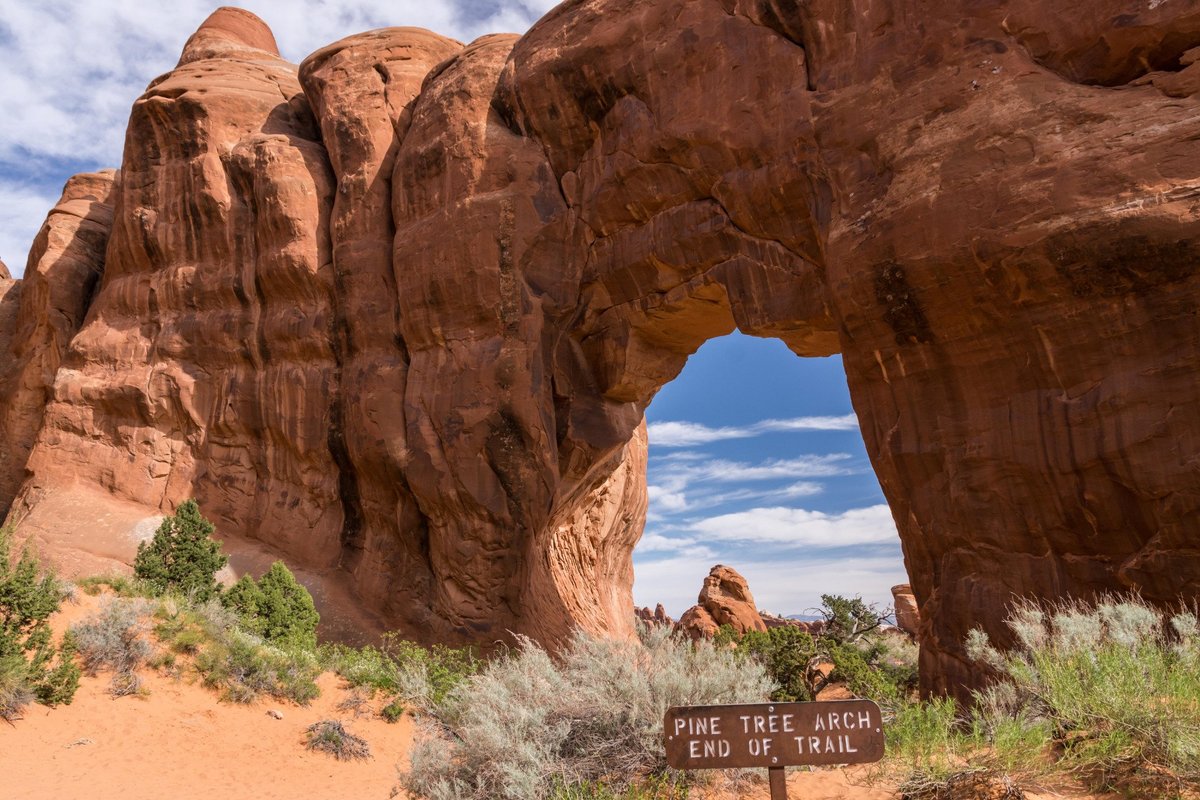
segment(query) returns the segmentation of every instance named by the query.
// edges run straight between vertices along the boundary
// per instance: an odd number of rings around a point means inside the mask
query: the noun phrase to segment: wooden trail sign
[[[664,722],[665,746],[668,764],[678,769],[745,768],[768,768],[772,800],[787,800],[784,766],[870,763],[881,759],[884,753],[883,725],[879,707],[869,699],[794,703],[775,703],[674,707],[668,709]]]

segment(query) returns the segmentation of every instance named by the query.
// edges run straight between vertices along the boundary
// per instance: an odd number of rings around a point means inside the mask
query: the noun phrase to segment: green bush
[[[140,542],[134,564],[134,574],[157,594],[172,592],[191,596],[200,602],[216,596],[219,591],[215,575],[227,562],[228,558],[220,553],[220,545],[210,537],[214,530],[213,524],[202,516],[195,501],[189,499],[179,506],[175,514],[164,519],[150,543]]]
[[[310,650],[292,645],[277,646],[265,643],[263,639],[234,627],[200,651],[195,660],[195,666],[204,677],[205,686],[222,690],[224,699],[235,702],[249,703],[263,693],[305,705],[320,694],[315,680],[322,671],[315,654]]]
[[[257,582],[251,576],[244,576],[220,598],[223,604],[237,613],[244,627],[271,643],[293,645],[312,649],[316,647],[316,632],[319,616],[310,593],[296,581],[294,576],[282,561],[276,561]]]
[[[764,632],[751,631],[746,633],[737,643],[737,652],[756,661],[763,666],[778,687],[771,695],[771,699],[777,701],[805,701],[813,699],[813,691],[807,676],[810,662],[818,656],[818,646],[813,636],[795,627],[784,626],[773,628]]]
[[[80,671],[74,660],[75,650],[68,637],[57,649],[53,643],[49,617],[59,609],[62,596],[60,585],[53,575],[42,570],[30,551],[26,548],[15,565],[11,564],[11,532],[0,528],[0,718],[11,720],[19,716],[24,705],[35,699],[47,705],[69,704],[78,686]]]
[[[380,647],[365,646],[360,648],[332,645],[323,650],[325,662],[353,687],[364,686],[394,696],[423,710],[432,710],[440,704],[446,695],[480,669],[481,664],[471,648],[456,648],[440,645],[427,648],[402,639],[394,633],[384,635]]]
[[[824,682],[844,683],[853,694],[881,703],[886,713],[913,694],[917,685],[916,648],[907,641],[888,634],[881,629],[887,614],[858,598],[848,599],[831,595],[822,595],[824,624],[814,635],[793,626],[775,627],[764,632],[750,631],[739,638],[729,629],[723,629],[713,643],[718,647],[733,644],[737,653],[762,665],[778,686],[770,698],[777,701],[811,701]],[[822,662],[833,664],[833,669],[826,680],[813,669]]]

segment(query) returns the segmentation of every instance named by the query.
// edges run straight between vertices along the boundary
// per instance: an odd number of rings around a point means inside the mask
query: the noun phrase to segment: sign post
[[[881,711],[874,702],[867,700],[844,700],[795,703],[774,703],[673,707],[668,710],[664,722],[665,748],[669,765],[678,769],[767,768],[772,800],[786,800],[787,793],[784,768],[788,766],[868,763],[880,760],[885,752]]]

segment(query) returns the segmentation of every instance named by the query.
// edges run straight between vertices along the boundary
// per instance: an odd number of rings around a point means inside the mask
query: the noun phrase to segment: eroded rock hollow
[[[132,553],[131,524],[195,496],[224,533],[254,539],[337,582],[385,621],[431,640],[495,639],[512,630],[555,642],[573,626],[624,636],[631,630],[631,554],[646,515],[644,408],[705,340],[734,330],[782,339],[800,357],[841,353],[868,450],[897,522],[920,616],[924,686],[950,690],[971,679],[960,643],[974,624],[1003,638],[999,614],[1014,595],[1056,598],[1132,588],[1164,604],[1200,589],[1200,419],[1197,251],[1200,219],[1200,9],[1191,3],[1088,0],[1061,11],[1042,3],[730,0],[570,0],[522,36],[488,36],[466,45],[417,29],[393,28],[356,35],[315,52],[297,68],[280,58],[268,26],[244,10],[219,9],[186,44],[179,64],[134,103],[120,171],[73,178],[39,236],[22,280],[0,279],[0,445],[0,507],[26,538],[70,543],[82,524],[107,534],[100,557]]]

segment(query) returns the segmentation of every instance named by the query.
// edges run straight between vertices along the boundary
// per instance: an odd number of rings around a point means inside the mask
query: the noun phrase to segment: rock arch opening
[[[737,332],[708,341],[690,357],[682,372],[656,395],[647,410],[649,454],[647,476],[649,502],[645,532],[634,554],[634,605],[652,608],[660,602],[674,619],[696,602],[696,594],[712,564],[728,564],[746,577],[760,608],[782,615],[801,614],[819,607],[821,594],[859,595],[882,606],[891,604],[890,586],[907,581],[895,526],[870,464],[851,403],[840,356],[800,359],[778,340],[749,337]]]

